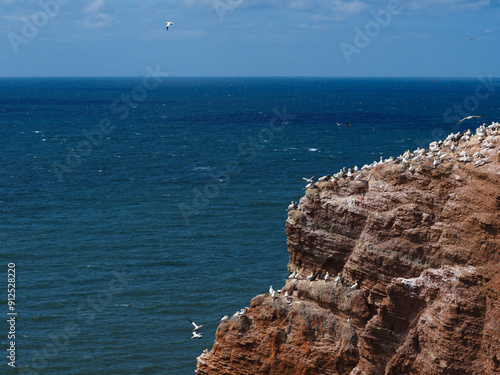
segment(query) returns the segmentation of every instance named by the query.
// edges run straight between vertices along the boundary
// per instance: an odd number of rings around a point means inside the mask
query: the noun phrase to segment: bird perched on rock
[[[315,281],[319,273],[317,271],[313,273],[306,278],[310,281]]]
[[[359,285],[359,283],[357,279],[356,282],[349,288],[353,289],[357,289]]]
[[[269,293],[273,299],[275,298],[277,293],[273,288],[274,287],[270,286]]]

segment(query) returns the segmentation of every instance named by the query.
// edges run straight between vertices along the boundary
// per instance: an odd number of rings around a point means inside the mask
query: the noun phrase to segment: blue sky
[[[147,66],[161,66],[161,71],[173,76],[349,76],[453,77],[500,76],[500,0],[399,0],[178,0],[0,0],[0,76],[144,76]],[[165,30],[165,21],[175,22],[169,30]]]

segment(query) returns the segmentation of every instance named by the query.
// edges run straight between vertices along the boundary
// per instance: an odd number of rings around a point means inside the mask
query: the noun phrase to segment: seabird
[[[275,291],[272,286],[272,284],[269,289],[269,294],[273,295],[275,292]]]
[[[334,281],[337,282],[339,282],[341,278],[341,274],[339,272],[338,274]]]
[[[358,286],[358,280],[356,280],[356,281],[350,288],[352,289],[356,289]]]
[[[296,204],[293,200],[289,206],[288,205],[287,211],[293,210],[296,206]]]
[[[326,272],[324,279],[324,280],[328,280],[329,278],[329,272]]]
[[[315,271],[317,272],[315,272],[309,276],[306,278],[311,281],[315,281],[319,274],[319,272]]]
[[[301,179],[306,181],[310,183],[311,183],[315,182],[313,180],[313,178],[317,176],[313,176],[310,178],[305,178],[303,177],[298,179],[298,180],[302,180]]]
[[[197,325],[195,322],[188,319],[188,321],[190,321],[194,327],[193,332],[196,331],[204,326],[205,325]]]
[[[202,337],[202,333],[198,333],[194,331],[192,332],[193,336],[192,335],[191,339],[196,338],[197,338],[201,339]]]
[[[173,25],[173,23],[169,21],[164,23],[166,24],[166,30],[170,29],[169,28],[169,26]]]
[[[288,277],[288,279],[294,279],[295,277],[295,272],[292,272]]]
[[[466,120],[473,119],[471,118],[476,118],[485,117],[482,115],[470,115],[472,116],[468,116],[458,121],[458,123],[462,122]]]
[[[347,127],[351,127],[351,125],[347,122],[345,122]]]
[[[223,316],[220,320],[220,322],[226,322],[228,319],[229,321],[229,319],[228,315]]]

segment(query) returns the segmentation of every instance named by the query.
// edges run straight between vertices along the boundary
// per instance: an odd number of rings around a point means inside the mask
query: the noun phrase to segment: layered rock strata
[[[471,132],[452,134],[445,140],[431,143],[428,148],[409,151],[400,156],[324,177],[307,189],[304,197],[290,210],[286,224],[290,275],[280,293],[260,295],[254,298],[249,306],[218,326],[214,347],[198,358],[197,375],[230,374],[326,374],[376,375],[381,374],[457,374],[492,375],[500,372],[500,123],[494,123]]]

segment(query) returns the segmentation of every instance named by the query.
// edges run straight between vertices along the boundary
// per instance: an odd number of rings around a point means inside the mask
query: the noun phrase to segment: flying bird
[[[311,178],[307,178],[303,177],[298,179],[298,180],[302,180],[301,179],[306,181],[310,183],[311,183],[315,182],[313,180],[313,178],[317,176],[312,176]]]
[[[195,322],[188,319],[188,321],[190,321],[194,327],[193,332],[196,331],[204,326],[205,325],[197,325]]]
[[[170,29],[169,28],[169,26],[173,25],[173,22],[172,22],[168,21],[170,22],[165,22],[166,26],[166,30]]]
[[[476,118],[485,117],[482,115],[470,115],[472,116],[468,116],[458,121],[458,123],[462,122],[466,120],[473,119],[471,118]]]
[[[201,339],[202,337],[202,333],[198,333],[193,331],[192,333],[193,335],[191,338],[191,339],[196,338]]]
[[[345,122],[347,127],[351,127],[351,123],[350,125],[348,122]]]

